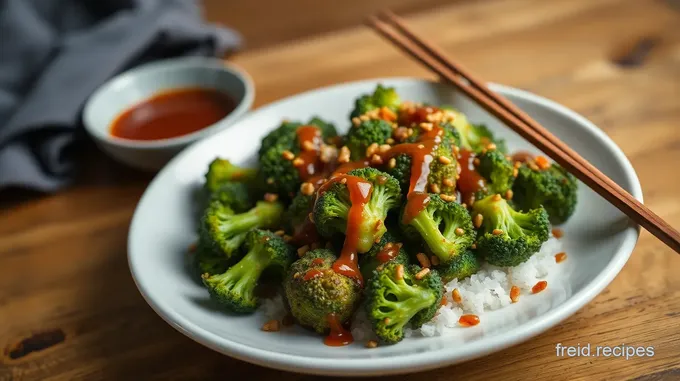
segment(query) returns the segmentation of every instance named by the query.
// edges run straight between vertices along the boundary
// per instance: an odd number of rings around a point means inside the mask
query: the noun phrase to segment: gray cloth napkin
[[[133,66],[156,59],[189,55],[220,56],[240,46],[242,38],[232,30],[203,23],[199,4],[192,0],[0,0],[0,189],[13,186],[48,192],[55,191],[67,185],[74,175],[73,148],[78,141],[81,110],[88,96],[99,86],[116,74]]]

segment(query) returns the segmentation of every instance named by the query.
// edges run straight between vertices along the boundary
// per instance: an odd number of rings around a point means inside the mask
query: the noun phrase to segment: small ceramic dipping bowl
[[[158,170],[183,148],[196,141],[229,127],[232,123],[248,112],[254,100],[254,87],[248,73],[219,59],[193,57],[163,60],[140,66],[116,76],[96,90],[86,103],[83,113],[83,120],[85,128],[102,150],[115,159],[133,167],[146,170]],[[179,136],[154,140],[136,140],[114,136],[112,132],[113,124],[126,111],[160,94],[181,89],[202,89],[216,91],[225,95],[233,100],[235,108],[225,116],[214,123],[203,128]]]

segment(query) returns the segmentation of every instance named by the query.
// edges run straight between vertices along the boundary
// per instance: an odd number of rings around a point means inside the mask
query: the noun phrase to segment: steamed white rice
[[[447,304],[442,306],[433,320],[425,324],[417,330],[405,329],[405,336],[410,337],[419,335],[428,337],[446,334],[455,328],[459,328],[458,320],[462,314],[474,314],[482,317],[485,311],[496,310],[511,304],[510,296],[510,290],[513,285],[519,287],[522,295],[530,294],[533,286],[540,280],[545,280],[548,275],[557,271],[559,266],[555,260],[555,254],[562,251],[562,243],[557,239],[552,237],[543,244],[541,250],[535,254],[526,262],[518,266],[505,268],[484,264],[479,272],[461,281],[455,279],[445,285],[446,291]],[[357,312],[351,324],[351,332],[356,342],[376,339],[372,331],[364,309],[360,308]],[[285,305],[280,294],[275,297],[264,301],[262,311],[267,319],[281,319],[286,313]],[[458,289],[461,297],[461,303],[457,303],[452,300],[452,293],[453,289]]]

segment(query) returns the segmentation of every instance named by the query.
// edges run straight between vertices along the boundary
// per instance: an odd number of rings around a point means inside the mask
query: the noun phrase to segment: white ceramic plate
[[[396,87],[403,99],[439,104],[452,104],[468,115],[471,121],[487,123],[493,130],[507,139],[509,148],[536,150],[512,131],[447,85],[411,78],[391,78],[343,84],[312,91],[290,97],[254,111],[225,131],[192,145],[177,156],[156,176],[140,200],[130,227],[128,247],[129,265],[137,286],[151,307],[173,327],[198,342],[224,354],[264,366],[299,372],[333,375],[385,375],[436,368],[482,356],[526,340],[558,324],[589,302],[611,282],[628,259],[640,233],[621,213],[581,183],[576,213],[564,227],[564,247],[569,256],[561,272],[541,294],[522,296],[521,302],[483,315],[482,321],[477,327],[459,329],[454,336],[411,337],[396,345],[365,349],[361,341],[345,347],[325,347],[320,337],[298,327],[269,334],[260,330],[265,318],[261,313],[243,317],[230,316],[210,306],[207,293],[190,275],[185,264],[186,249],[195,239],[195,224],[192,218],[192,190],[201,184],[208,163],[218,155],[244,165],[254,165],[261,138],[284,119],[306,119],[316,114],[335,123],[341,133],[349,127],[348,116],[356,96],[372,91],[378,83]],[[633,168],[619,148],[599,129],[581,116],[551,101],[513,88],[493,84],[492,89],[503,94],[576,150],[638,199],[642,199],[641,188]]]

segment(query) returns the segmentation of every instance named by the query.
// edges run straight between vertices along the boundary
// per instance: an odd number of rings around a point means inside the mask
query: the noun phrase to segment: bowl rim
[[[135,209],[128,236],[128,261],[132,277],[142,296],[156,313],[171,326],[196,342],[221,353],[237,359],[265,367],[306,374],[324,375],[363,376],[394,375],[429,370],[467,361],[516,345],[542,333],[571,316],[603,291],[606,286],[617,276],[629,258],[637,242],[641,228],[631,223],[625,230],[625,235],[611,260],[595,278],[557,307],[532,319],[531,324],[523,323],[506,332],[500,333],[483,340],[466,343],[466,354],[452,358],[448,347],[435,350],[380,358],[369,357],[357,359],[313,358],[294,354],[275,352],[248,346],[211,333],[177,313],[170,307],[151,298],[134,265],[131,236],[136,224],[139,209]],[[527,91],[490,82],[489,87],[494,91],[545,107],[575,122],[591,133],[608,148],[631,184],[631,194],[642,203],[642,189],[637,175],[632,165],[623,152],[601,129],[581,115],[554,101]],[[257,112],[266,112],[293,97],[307,95],[314,92],[345,86],[349,87],[369,83],[422,81],[432,83],[438,83],[430,79],[415,77],[383,77],[342,83],[313,89],[286,97],[259,108]],[[140,199],[140,205],[148,195],[148,191],[161,174],[183,159],[190,149],[184,149],[169,162],[154,178]]]
[[[254,102],[255,88],[251,76],[243,69],[238,66],[219,58],[193,56],[189,57],[179,57],[160,60],[140,65],[116,75],[97,88],[86,101],[82,113],[83,125],[88,134],[97,140],[119,147],[147,150],[181,147],[204,137],[210,136],[228,126],[248,112]],[[102,129],[95,126],[100,124],[94,123],[94,108],[97,103],[102,101],[104,95],[120,87],[128,86],[142,76],[146,76],[158,71],[176,71],[188,68],[220,71],[230,74],[239,80],[244,85],[244,94],[237,102],[236,107],[225,117],[206,127],[193,132],[175,137],[148,141],[125,139],[113,136],[108,133],[112,120]],[[166,90],[183,88],[178,87],[174,88],[161,88],[154,91],[155,93]]]

